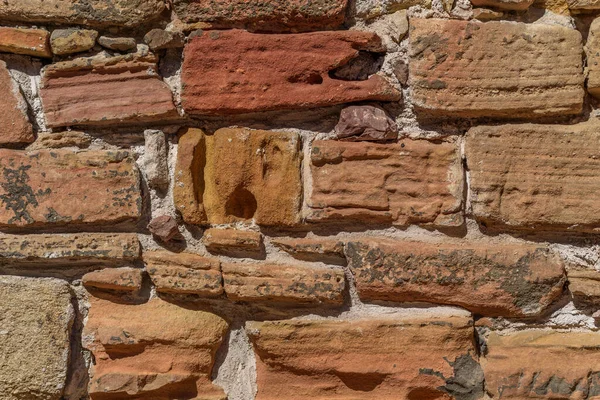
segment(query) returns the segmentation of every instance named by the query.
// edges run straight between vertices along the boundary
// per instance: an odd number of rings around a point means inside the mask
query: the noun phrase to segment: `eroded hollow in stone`
[[[255,196],[250,191],[241,186],[236,188],[227,201],[225,208],[226,208],[226,214],[234,216],[243,219],[252,219],[257,209],[257,202]]]
[[[384,59],[384,54],[360,50],[357,56],[351,59],[346,63],[335,69],[329,71],[329,77],[336,80],[355,81],[363,81],[368,79],[372,75],[376,74],[382,67]]]

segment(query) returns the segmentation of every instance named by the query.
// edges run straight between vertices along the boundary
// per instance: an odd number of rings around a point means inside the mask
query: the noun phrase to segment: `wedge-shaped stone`
[[[471,241],[449,241],[442,243],[430,243],[394,240],[382,238],[372,239],[365,238],[358,241],[350,241],[345,245],[350,268],[353,272],[360,297],[365,301],[384,300],[404,302],[428,302],[461,306],[475,313],[488,316],[501,316],[512,317],[538,315],[560,296],[566,279],[562,260],[545,246],[517,244],[479,243]]]
[[[495,117],[502,118],[535,117],[576,114],[582,112],[583,98],[582,37],[577,30],[555,25],[502,22],[481,23],[472,21],[431,19],[411,19],[410,24],[410,82],[413,104],[418,112],[439,116],[462,117]]]
[[[141,249],[139,241],[135,234],[121,233],[79,233],[75,234],[43,234],[21,235],[0,235],[0,261],[9,263],[30,262],[56,263],[75,262],[129,261],[139,258]]]
[[[157,19],[165,8],[164,0],[137,0],[131,1],[113,0],[6,0],[0,3],[0,19],[30,23],[32,22],[63,23],[103,27],[110,26],[119,26],[136,27],[141,24]]]
[[[0,52],[5,52],[17,54],[22,54],[37,57],[51,58],[52,54],[49,43],[50,32],[42,29],[29,29],[6,27],[0,27]]]
[[[485,357],[480,360],[485,373],[486,388],[494,398],[511,399],[541,398],[548,399],[597,399],[600,395],[600,332],[558,332],[550,330],[525,330],[509,333],[492,332],[485,342],[487,351]]]
[[[71,225],[110,224],[135,221],[141,216],[142,201],[139,174],[134,160],[127,151],[87,151],[57,150],[26,151],[0,150],[0,224],[0,228],[6,228]]]
[[[220,266],[218,259],[207,258],[191,253],[172,253],[165,251],[149,251],[144,252],[143,259],[150,277],[158,292],[168,293],[189,294],[193,294],[200,295],[204,297],[217,297],[223,293],[222,277]]]
[[[331,78],[328,73],[358,56],[360,50],[383,52],[380,38],[372,33],[353,31],[335,31],[300,34],[256,34],[238,30],[204,32],[191,38],[185,49],[182,76],[182,105],[186,112],[193,115],[212,114],[235,114],[274,110],[284,110],[319,107],[366,100],[395,101],[401,99],[401,94],[379,75],[374,75],[363,81],[345,81]],[[215,65],[226,65],[228,68],[215,68]]]
[[[463,169],[457,145],[453,143],[436,144],[423,140],[408,140],[392,144],[350,143],[334,141],[314,141],[311,154],[311,168],[313,183],[312,194],[309,200],[310,212],[308,220],[314,222],[322,221],[339,222],[391,223],[398,225],[420,224],[439,226],[459,226],[463,224],[462,196],[463,186]]]
[[[82,277],[82,283],[87,288],[120,292],[135,292],[140,290],[142,285],[142,270],[138,268],[124,267],[122,268],[106,268],[101,270],[89,272]]]
[[[75,315],[71,301],[71,295],[68,283],[57,279],[2,276],[0,280],[0,376],[0,397],[4,400],[38,399],[43,400],[61,400],[66,383],[70,349],[71,326]]]
[[[318,304],[322,303],[337,304],[343,304],[343,292],[345,285],[344,274],[342,268],[335,268],[315,266],[273,264],[269,263],[224,263],[222,267],[225,291],[229,299],[236,301],[252,301],[275,302],[302,304]]]
[[[83,332],[84,346],[92,352],[95,361],[89,384],[89,394],[92,400],[121,399],[147,399],[158,400],[198,398],[198,394],[205,400],[225,400],[226,396],[221,388],[211,384],[211,373],[215,359],[215,354],[228,328],[227,322],[218,316],[210,313],[181,307],[155,298],[144,304],[138,305],[118,304],[92,297],[88,320]]]
[[[582,231],[598,230],[600,226],[599,202],[597,192],[600,182],[600,160],[595,149],[600,142],[600,122],[594,119],[588,122],[574,125],[535,125],[531,124],[475,127],[467,133],[465,150],[470,176],[471,201],[473,213],[477,220],[488,226],[515,229],[544,229]]]
[[[18,85],[11,77],[5,62],[0,59],[0,91],[3,95],[0,98],[0,145],[16,145],[33,142],[35,139],[32,126],[27,115],[27,105],[21,93]]]
[[[205,22],[219,28],[246,27],[264,31],[287,31],[324,30],[338,28],[343,24],[347,0],[328,0],[317,2],[309,0],[290,0],[286,1],[268,0],[174,0],[174,8],[178,17],[187,23]]]
[[[174,198],[175,204],[187,223],[204,224],[219,224],[253,220],[260,225],[290,226],[298,222],[302,191],[301,180],[301,166],[302,156],[300,135],[293,133],[254,130],[242,128],[224,128],[205,138],[200,131],[192,129],[180,138],[175,178]]]
[[[479,399],[483,397],[483,374],[477,361],[473,344],[473,329],[469,317],[464,315],[442,315],[424,311],[422,316],[401,315],[378,319],[362,319],[332,321],[322,320],[293,320],[270,322],[248,322],[247,328],[257,356],[257,400],[267,400],[334,399],[339,400],[362,399],[393,400],[402,399]]]
[[[172,99],[172,92],[157,74],[157,59],[154,55],[142,52],[134,54],[111,57],[95,56],[56,63],[46,67],[43,73],[41,95],[48,127],[103,125],[119,125],[139,123],[160,122],[179,117]]]

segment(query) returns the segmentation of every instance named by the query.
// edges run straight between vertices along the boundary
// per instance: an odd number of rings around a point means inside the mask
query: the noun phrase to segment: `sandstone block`
[[[378,107],[370,106],[352,106],[342,109],[339,121],[335,128],[336,138],[351,141],[385,141],[398,139],[398,128],[396,124],[387,114],[384,110]]]
[[[451,143],[436,144],[423,140],[407,140],[395,144],[349,143],[333,141],[314,141],[311,154],[311,168],[313,183],[312,195],[309,200],[310,212],[308,221],[388,223],[399,225],[419,224],[438,226],[459,226],[463,224],[462,196],[463,186],[463,171],[457,144]]]
[[[588,71],[587,82],[587,90],[593,97],[600,98],[600,18],[596,18],[590,25],[589,32],[585,48],[587,59],[587,67]],[[600,1],[598,4],[598,8],[600,8]]]
[[[0,227],[6,228],[94,224],[110,224],[136,221],[141,215],[142,201],[139,174],[132,157],[125,151],[91,151],[75,152],[68,150],[43,150],[28,152],[0,149],[0,167],[3,176],[0,180]]]
[[[138,268],[125,267],[121,268],[106,268],[101,270],[89,272],[82,277],[82,282],[85,287],[89,288],[122,292],[131,292],[140,291],[142,284],[142,270]]]
[[[189,253],[172,253],[165,251],[149,251],[144,252],[143,259],[150,277],[158,292],[184,294],[194,294],[206,297],[218,297],[223,293],[222,278],[220,264],[217,259],[208,258]]]
[[[332,321],[322,320],[289,320],[269,322],[247,322],[247,329],[257,357],[257,379],[258,387],[257,400],[344,399],[378,400],[405,399],[415,400],[434,399],[479,399],[483,397],[483,374],[476,358],[473,343],[473,330],[469,317],[462,315],[432,315],[425,317],[401,315],[385,318]]]
[[[382,300],[405,302],[426,302],[461,306],[477,314],[488,316],[520,317],[538,315],[561,295],[565,281],[564,266],[560,257],[551,253],[547,247],[539,245],[485,243],[454,241],[439,243],[430,243],[384,239],[365,239],[346,243],[346,253],[361,299],[369,301]]]
[[[400,100],[401,94],[379,75],[374,75],[364,81],[349,81],[330,78],[329,72],[347,64],[352,58],[359,57],[359,50],[383,52],[380,39],[375,34],[355,31],[335,31],[300,34],[256,34],[238,30],[208,32],[193,36],[185,48],[182,75],[182,106],[189,115],[252,113],[262,111],[320,107],[365,100],[394,101]],[[215,65],[227,65],[227,68],[214,68]]]
[[[595,145],[600,139],[599,131],[600,123],[593,119],[588,122],[574,125],[541,125],[527,124],[495,126],[481,126],[473,128],[467,134],[465,152],[470,173],[470,184],[472,209],[476,219],[487,226],[515,229],[544,229],[582,231],[597,230],[600,226],[596,189],[600,183],[600,163],[595,150]]]
[[[198,224],[207,223],[207,218],[203,203],[202,195],[204,190],[203,181],[203,173],[206,162],[206,144],[204,134],[202,130],[194,128],[189,128],[181,132],[178,142],[176,167],[174,179],[173,196],[174,205],[181,214],[185,222],[191,224]]]
[[[0,145],[32,143],[35,139],[32,126],[27,115],[27,105],[16,82],[11,77],[5,62],[0,59],[0,93],[4,94],[0,99]]]
[[[69,361],[71,328],[75,314],[72,306],[69,286],[66,282],[54,279],[1,276],[0,281],[0,359],[0,398],[7,400],[35,399],[46,400],[61,400],[65,386]]]
[[[66,147],[74,147],[82,149],[88,148],[92,142],[92,136],[80,131],[64,131],[62,132],[38,132],[38,136],[35,142],[31,145],[27,147],[27,150],[56,149]]]
[[[118,261],[132,261],[140,257],[141,248],[137,235],[126,233],[79,233],[75,234],[43,234],[21,235],[0,235],[0,260],[7,262],[40,262],[47,263],[51,262],[60,263]]]
[[[533,4],[534,0],[471,0],[471,2],[474,6],[485,7],[491,7],[503,10],[515,10],[519,11],[526,10]]]
[[[501,19],[504,15],[504,13],[499,11],[494,10],[485,8],[474,8],[473,11],[473,19],[475,19],[486,22],[485,21]]]
[[[340,239],[317,238],[272,238],[270,242],[280,249],[286,252],[295,258],[303,260],[315,260],[332,261],[337,264],[340,260],[344,259],[344,244]]]
[[[185,37],[182,32],[174,32],[168,31],[161,29],[153,29],[144,36],[144,42],[149,46],[151,50],[155,51],[167,49],[172,48],[180,48],[184,47],[184,43]]]
[[[569,283],[569,290],[573,296],[575,303],[580,307],[589,307],[596,310],[600,304],[600,272],[592,269],[587,269],[574,267],[570,267],[567,274]]]
[[[228,328],[228,324],[221,318],[211,313],[184,308],[155,298],[144,304],[138,305],[118,304],[92,297],[88,320],[83,332],[84,346],[92,352],[95,360],[89,386],[89,393],[92,400],[117,399],[145,399],[160,400],[194,398],[200,394],[203,400],[226,400],[223,390],[211,383],[211,374],[216,352]]]
[[[470,117],[523,118],[576,114],[582,111],[583,100],[582,35],[576,30],[556,25],[497,22],[482,23],[457,20],[425,19],[412,19],[410,33],[410,81],[413,103],[417,111],[435,116]]]
[[[265,31],[285,31],[326,30],[340,27],[344,20],[344,15],[348,0],[327,0],[319,2],[315,2],[308,0],[298,0],[286,1],[268,0],[264,1],[254,0],[174,0],[174,8],[178,17],[187,23],[206,22],[217,28],[245,27]]]
[[[6,27],[0,27],[0,52],[4,52],[18,54],[22,54],[37,57],[52,58],[52,53],[49,44],[50,33],[43,29],[29,29]]]
[[[47,125],[51,128],[69,126],[108,125],[120,125],[155,122],[178,118],[178,113],[173,103],[171,90],[160,78],[157,73],[157,58],[150,54],[137,53],[112,57],[97,56],[60,62],[47,66],[43,73],[41,94]]]
[[[420,6],[424,8],[431,8],[431,0],[362,0],[357,2],[356,3],[356,12],[357,16],[363,19],[370,20],[383,15],[395,13],[399,10],[407,9],[413,6]]]
[[[234,250],[250,252],[259,252],[262,248],[262,236],[259,232],[249,231],[244,231],[233,229],[224,229],[212,228],[204,231],[203,242],[208,249],[212,251],[223,251]]]
[[[157,130],[148,129],[144,131],[145,145],[145,151],[143,161],[144,169],[149,186],[152,188],[165,191],[168,186],[169,182],[169,176],[167,154],[168,149],[166,139],[164,132]]]
[[[107,48],[111,50],[120,51],[124,52],[136,49],[137,44],[135,38],[124,37],[100,36],[98,39],[98,43],[103,47]]]
[[[487,353],[480,361],[485,373],[486,388],[494,398],[518,399],[531,398],[562,399],[596,399],[600,394],[600,332],[558,332],[550,330],[525,330],[511,333],[492,332],[486,341]]]
[[[35,22],[47,23],[72,24],[103,27],[114,26],[136,27],[140,25],[157,19],[165,8],[164,0],[138,0],[132,1],[110,0],[5,0],[0,5],[0,19],[4,20],[30,23]]]
[[[98,36],[98,32],[94,30],[78,29],[68,28],[70,29],[57,29],[53,31],[50,40],[52,52],[57,55],[66,55],[86,51],[94,47],[96,40]]]
[[[298,265],[285,265],[265,263],[227,263],[222,265],[225,292],[228,298],[234,301],[252,301],[290,303],[299,305],[304,304],[335,304],[339,305],[343,303],[343,292],[345,285],[344,273],[341,268],[318,267]]]

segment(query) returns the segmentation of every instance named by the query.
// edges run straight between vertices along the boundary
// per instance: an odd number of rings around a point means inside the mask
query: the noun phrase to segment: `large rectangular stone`
[[[361,142],[355,143],[332,141],[314,141],[311,154],[312,194],[308,201],[310,208],[309,221],[388,223],[399,225],[419,224],[438,226],[459,226],[463,224],[463,168],[457,144],[444,142],[437,144],[424,140],[405,139],[401,143],[383,144]]]
[[[392,87],[382,76],[374,75],[364,81],[349,81],[330,78],[329,72],[348,63],[352,59],[359,56],[359,50],[384,52],[380,38],[372,33],[353,31],[331,31],[300,34],[257,34],[239,30],[205,32],[191,37],[185,49],[182,73],[182,104],[187,114],[195,115],[247,113],[274,110],[285,110],[319,107],[366,100],[395,101],[401,99],[401,93]],[[218,64],[227,68],[215,68]]]
[[[597,153],[597,145],[600,141],[600,124],[595,118],[588,122],[572,125],[543,125],[529,124],[494,126],[481,126],[470,129],[466,137],[465,153],[470,174],[470,194],[473,214],[478,221],[491,228],[528,229],[546,229],[576,231],[597,231],[600,227],[599,200],[596,192],[600,184],[600,159]]]
[[[410,82],[413,104],[418,112],[438,116],[461,117],[495,117],[502,118],[535,117],[576,114],[582,111],[584,97],[581,35],[577,30],[555,25],[506,22],[493,22],[481,23],[473,21],[430,19],[411,19],[410,24]]]
[[[459,311],[455,315],[429,311],[413,316],[400,314],[370,319],[364,317],[351,320],[288,320],[268,322],[249,322],[246,326],[256,354],[257,374],[257,400],[354,399],[368,400],[373,399],[381,400],[468,399],[480,399],[483,395],[483,375],[474,350],[472,320]]]
[[[425,302],[460,306],[480,315],[493,316],[516,317],[539,315],[562,294],[566,278],[561,258],[542,245],[508,244],[453,240],[442,242],[421,242],[380,238],[366,238],[347,242],[346,249],[349,265],[353,273],[360,298],[365,301]]]
[[[157,57],[143,52],[113,57],[99,56],[60,62],[47,66],[43,71],[41,94],[46,120],[48,127],[103,125],[125,125],[167,121],[179,117],[172,98],[172,93],[166,83],[158,76]]]
[[[42,226],[47,227],[67,225],[113,224],[121,222],[131,222],[139,219],[142,211],[142,201],[139,172],[133,159],[127,151],[90,151],[74,152],[70,150],[42,150],[29,152],[3,149],[0,153],[0,224],[2,228],[38,227]]]
[[[50,34],[47,30],[41,29],[30,29],[7,27],[0,27],[0,52],[29,55],[37,57],[51,58],[52,54],[49,42]]]

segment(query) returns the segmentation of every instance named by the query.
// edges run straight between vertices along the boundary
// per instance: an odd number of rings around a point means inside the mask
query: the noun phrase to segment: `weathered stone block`
[[[525,330],[509,333],[492,332],[485,342],[487,353],[480,361],[485,373],[486,390],[495,398],[517,399],[534,398],[557,399],[597,399],[600,393],[600,332],[560,332],[549,330]]]
[[[43,29],[30,29],[6,27],[0,27],[0,52],[5,52],[17,54],[22,54],[37,57],[52,58],[52,53],[49,44],[50,33]]]
[[[408,399],[412,400],[435,399],[479,399],[483,397],[483,374],[477,361],[473,344],[473,329],[469,317],[462,315],[436,315],[431,312],[419,317],[400,315],[377,319],[362,319],[336,321],[318,320],[293,320],[269,322],[248,322],[247,329],[257,356],[257,379],[258,387],[257,400],[284,399],[290,400],[311,399],[367,399],[387,400]]]
[[[238,30],[204,32],[193,37],[185,47],[182,75],[182,105],[187,113],[193,115],[216,114],[235,114],[274,110],[284,110],[319,107],[365,100],[396,101],[401,98],[401,93],[393,88],[382,76],[374,75],[363,81],[347,81],[330,78],[329,72],[348,63],[351,59],[359,56],[359,50],[383,52],[380,39],[375,34],[355,31],[335,31],[298,34],[256,34]],[[227,65],[227,68],[214,68],[215,65]]]
[[[262,250],[262,236],[260,232],[250,231],[243,231],[235,229],[224,229],[213,228],[205,230],[203,238],[203,242],[207,248],[212,251],[228,251],[233,250],[251,252],[258,252]]]
[[[106,268],[101,270],[89,272],[82,277],[82,282],[85,287],[89,288],[122,292],[131,292],[140,291],[142,284],[142,270],[138,268],[125,267],[121,268]]]
[[[431,243],[385,239],[365,239],[350,241],[346,244],[346,253],[361,299],[369,301],[382,300],[405,302],[427,302],[461,306],[479,315],[514,317],[538,315],[562,294],[563,286],[566,280],[563,263],[560,257],[551,253],[547,247],[539,245],[505,244],[454,240],[441,243]]]
[[[94,224],[110,224],[135,221],[141,216],[142,203],[139,174],[133,158],[125,151],[93,151],[75,152],[68,150],[43,150],[28,152],[9,150],[0,150],[0,169],[2,173],[0,180],[0,227],[6,228]]]
[[[533,4],[534,0],[471,0],[471,2],[474,6],[485,7],[491,7],[503,10],[515,10],[519,11],[526,10]]]
[[[344,259],[344,242],[340,239],[318,238],[272,238],[271,243],[282,250],[286,252],[295,258],[305,260],[340,260]]]
[[[202,130],[194,128],[191,128],[181,131],[178,141],[176,167],[174,176],[173,195],[173,201],[176,208],[181,214],[185,222],[191,224],[200,224],[207,223],[207,218],[203,203],[202,197],[204,188],[203,175],[206,162],[206,144],[204,132]]]
[[[168,293],[189,294],[194,294],[206,297],[219,297],[223,292],[222,277],[221,273],[220,262],[216,259],[208,258],[189,253],[172,253],[165,251],[149,251],[144,252],[143,259],[150,277],[158,292]]]
[[[141,24],[149,22],[158,18],[165,8],[164,0],[137,0],[131,1],[111,0],[6,0],[0,4],[0,19],[11,21],[26,22],[63,23],[104,27],[109,26],[120,26],[135,27]]]
[[[156,298],[142,305],[118,304],[92,297],[88,320],[83,332],[84,346],[92,352],[95,360],[89,386],[89,393],[92,400],[117,399],[148,399],[157,400],[195,398],[200,394],[203,400],[226,400],[222,389],[211,383],[211,374],[216,352],[228,328],[227,322],[216,315],[206,312],[183,308]]]
[[[5,62],[0,59],[0,93],[4,93],[0,98],[0,145],[32,143],[35,139],[32,126],[27,115],[27,105],[16,82],[12,80],[8,69]]]
[[[582,111],[584,92],[583,88],[582,47],[581,34],[576,30],[556,25],[501,22],[478,23],[458,20],[424,19],[412,19],[410,31],[410,82],[413,104],[418,112],[438,116],[461,117],[493,117],[504,118],[535,117],[576,114]]]
[[[94,47],[96,40],[98,36],[98,32],[94,30],[78,29],[71,28],[67,29],[57,29],[53,31],[50,40],[52,52],[57,55],[66,55],[86,51]]]
[[[574,266],[570,266],[567,273],[569,286],[568,286],[575,302],[579,308],[590,308],[594,310],[597,310],[600,303],[600,272],[594,269],[590,269]]]
[[[587,41],[585,46],[585,50],[587,58],[587,67],[588,73],[586,85],[587,85],[587,91],[593,96],[600,99],[600,22],[600,18],[596,18],[591,24],[589,30]],[[598,2],[598,8],[600,8],[600,2]]]
[[[351,106],[343,109],[341,112],[339,121],[335,128],[336,138],[351,141],[386,141],[398,139],[398,128],[394,120],[390,118],[384,110],[378,107],[372,106]]]
[[[312,194],[309,200],[310,212],[308,221],[387,223],[398,225],[420,224],[439,226],[459,226],[463,224],[463,169],[457,145],[453,143],[436,144],[423,140],[406,139],[399,143],[390,144],[360,143],[349,143],[334,141],[314,141],[311,154],[311,168],[313,183]]]
[[[53,279],[1,276],[0,284],[0,398],[7,400],[36,399],[43,400],[61,400],[66,381],[69,360],[71,328],[75,314],[72,306],[69,285],[64,281]]]
[[[236,301],[253,301],[291,303],[299,305],[304,304],[335,304],[339,305],[343,303],[343,293],[345,282],[343,270],[339,268],[296,265],[285,265],[265,263],[227,263],[222,265],[225,291],[229,299]]]
[[[488,226],[515,229],[544,229],[580,231],[597,230],[600,226],[600,215],[598,211],[597,187],[600,183],[600,162],[596,150],[596,144],[600,142],[600,123],[594,119],[588,122],[574,125],[536,125],[532,124],[474,127],[467,133],[465,151],[470,175],[471,203],[475,219]]]
[[[187,23],[206,22],[217,28],[245,27],[265,31],[287,31],[324,30],[337,28],[341,26],[344,20],[344,15],[348,0],[328,0],[316,2],[308,0],[292,0],[286,1],[268,0],[264,1],[254,0],[174,0],[174,8],[178,17]]]
[[[157,57],[151,54],[140,52],[139,53],[110,57],[98,56],[65,61],[49,65],[43,71],[41,95],[48,127],[103,125],[120,125],[138,123],[161,122],[179,117],[172,98],[172,92],[157,74]]]

